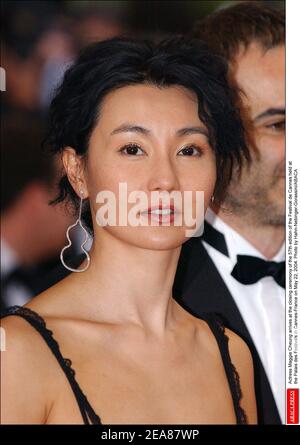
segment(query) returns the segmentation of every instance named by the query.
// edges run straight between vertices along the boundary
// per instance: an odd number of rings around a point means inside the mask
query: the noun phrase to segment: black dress
[[[28,308],[20,306],[12,306],[4,311],[2,318],[10,315],[19,316],[28,321],[41,335],[57,359],[71,386],[83,419],[84,424],[102,424],[101,419],[94,411],[87,398],[82,391],[76,379],[71,360],[62,356],[58,343],[53,336],[53,332],[47,328],[45,321],[38,313]],[[214,334],[218,344],[232,396],[237,424],[248,424],[246,414],[240,405],[241,396],[242,396],[240,387],[239,376],[230,358],[228,346],[228,338],[225,333],[224,326],[220,318],[214,313],[201,314],[201,319],[205,320]]]

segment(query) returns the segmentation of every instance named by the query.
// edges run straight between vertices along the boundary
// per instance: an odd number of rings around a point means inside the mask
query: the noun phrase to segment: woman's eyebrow
[[[177,130],[176,135],[179,136],[183,136],[195,134],[202,134],[208,137],[208,132],[206,128],[201,126],[198,126],[194,127],[188,127]]]
[[[285,116],[285,108],[269,108],[255,117],[254,120],[255,122],[263,118],[272,116],[281,115]]]
[[[151,130],[140,126],[129,124],[124,124],[114,129],[110,134],[111,136],[119,133],[128,132],[134,132],[139,133],[145,135],[151,135]],[[183,136],[195,134],[202,134],[208,137],[208,133],[206,128],[201,126],[195,126],[191,127],[187,127],[177,130],[176,133],[177,136]]]

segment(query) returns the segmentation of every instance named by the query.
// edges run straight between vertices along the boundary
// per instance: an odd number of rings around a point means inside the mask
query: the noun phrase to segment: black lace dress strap
[[[82,391],[75,377],[75,372],[72,367],[72,363],[70,359],[62,357],[59,346],[53,336],[53,332],[47,328],[45,321],[41,316],[31,309],[16,305],[10,307],[3,312],[1,318],[11,315],[19,316],[28,321],[41,335],[58,361],[70,384],[77,402],[84,422],[84,424],[101,424],[100,417],[95,412]]]
[[[235,413],[236,414],[237,424],[248,424],[247,416],[244,410],[240,405],[242,394],[239,375],[234,365],[231,360],[228,344],[229,340],[228,336],[225,333],[225,327],[222,318],[218,314],[214,313],[202,313],[200,317],[206,321],[211,329],[215,337],[218,344],[222,359],[232,396]]]

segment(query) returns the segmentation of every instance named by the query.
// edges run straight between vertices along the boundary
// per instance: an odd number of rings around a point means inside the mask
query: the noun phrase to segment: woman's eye
[[[139,156],[143,154],[144,153],[143,151],[138,145],[134,144],[128,144],[120,149],[119,151],[124,154],[128,155]]]
[[[266,125],[267,128],[272,130],[273,131],[278,132],[285,131],[285,120],[281,120],[283,121],[276,122]]]
[[[202,155],[202,151],[200,147],[194,145],[190,145],[190,146],[184,148],[180,150],[178,154],[181,156],[200,156]]]

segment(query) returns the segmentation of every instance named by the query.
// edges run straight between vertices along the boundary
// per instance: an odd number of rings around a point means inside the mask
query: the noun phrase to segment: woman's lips
[[[157,206],[156,206],[148,208],[148,210],[141,212],[140,212],[142,216],[146,216],[151,225],[151,221],[161,223],[159,224],[166,223],[171,223],[174,221],[175,217],[179,212],[175,209],[173,208],[175,207],[171,205],[167,207]]]

